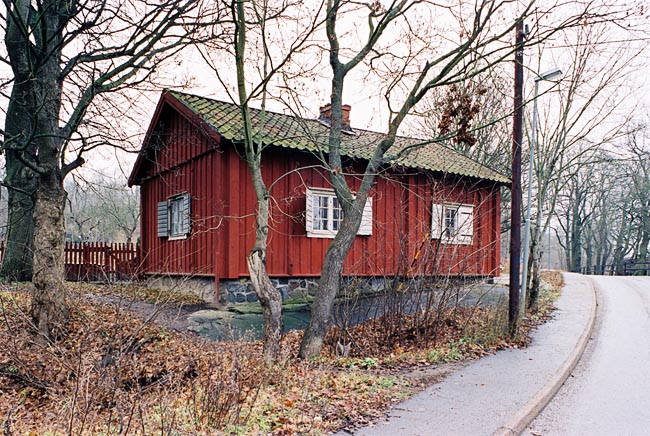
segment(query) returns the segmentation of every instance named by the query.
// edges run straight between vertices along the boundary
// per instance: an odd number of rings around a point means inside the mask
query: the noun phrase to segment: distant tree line
[[[139,195],[137,187],[129,188],[120,180],[100,176],[89,180],[83,180],[77,177],[68,181],[65,188],[68,193],[65,215],[65,237],[67,241],[76,242],[95,242],[104,241],[137,243],[139,236]],[[7,191],[6,187],[0,187],[0,241],[4,241],[7,227]]]
[[[628,260],[637,262],[650,260],[648,251],[650,242],[650,131],[647,124],[637,125],[621,141],[616,149],[601,152],[582,164],[568,179],[560,193],[557,210],[558,226],[554,231],[564,251],[564,260],[566,268],[571,271],[580,271],[583,267],[594,268],[596,272],[605,270],[608,265],[621,265]]]
[[[66,225],[66,239],[75,242],[88,242],[107,241],[136,243],[139,236],[139,194],[137,188],[127,188],[122,181],[105,178],[96,178],[90,181],[71,181],[65,185],[68,195],[65,213]]]

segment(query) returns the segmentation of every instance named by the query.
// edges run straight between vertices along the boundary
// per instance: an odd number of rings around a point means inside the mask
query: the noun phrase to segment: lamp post
[[[521,296],[520,303],[523,306],[522,315],[525,314],[526,304],[527,280],[528,265],[530,238],[531,204],[532,192],[532,184],[534,157],[534,151],[536,147],[536,135],[538,119],[537,100],[539,92],[539,82],[551,80],[560,76],[563,72],[558,68],[554,68],[550,70],[540,74],[535,78],[534,82],[533,113],[532,128],[530,145],[529,166],[528,177],[529,175],[528,187],[527,210],[526,214],[524,238],[524,255],[522,269]],[[541,211],[538,210],[538,223],[541,223],[540,217]]]

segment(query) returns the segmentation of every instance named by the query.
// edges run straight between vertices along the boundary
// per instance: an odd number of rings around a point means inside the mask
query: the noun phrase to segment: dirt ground
[[[146,322],[151,322],[157,325],[166,327],[172,330],[183,332],[187,331],[190,324],[188,318],[193,312],[210,308],[207,304],[179,304],[171,302],[163,303],[150,303],[142,301],[128,300],[122,297],[91,294],[87,294],[83,297],[89,302],[115,306],[127,311],[138,318]]]

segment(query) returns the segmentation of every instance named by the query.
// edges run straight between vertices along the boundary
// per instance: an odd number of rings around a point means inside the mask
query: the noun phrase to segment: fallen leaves
[[[259,343],[234,342],[222,343],[209,342],[193,335],[174,332],[132,316],[121,306],[98,303],[83,299],[76,302],[66,338],[44,347],[34,343],[28,314],[30,301],[29,294],[5,288],[0,293],[1,302],[0,347],[7,351],[0,356],[0,416],[7,417],[11,410],[11,431],[22,434],[50,432],[54,434],[91,434],[117,432],[124,434],[174,433],[210,434],[225,432],[283,435],[302,434],[321,434],[354,422],[372,419],[388,406],[397,390],[409,388],[406,382],[400,385],[382,376],[352,371],[344,372],[330,364],[299,361],[291,357],[300,339],[289,335],[286,341],[287,354],[277,366],[264,366]]]
[[[102,304],[101,299],[83,298],[76,299],[66,338],[44,347],[34,342],[29,311],[30,297],[26,292],[0,285],[0,408],[0,416],[10,417],[10,430],[16,434],[100,434],[226,434],[315,435],[363,425],[380,418],[390,405],[438,378],[435,374],[408,377],[419,367],[426,371],[434,365],[482,357],[498,349],[525,346],[526,337],[509,342],[498,333],[499,314],[478,308],[471,311],[458,308],[438,314],[438,324],[418,324],[417,319],[402,316],[398,321],[387,316],[350,328],[345,334],[351,344],[348,357],[336,357],[336,343],[342,332],[335,329],[328,334],[324,357],[318,361],[302,361],[295,358],[303,332],[290,332],[282,340],[285,354],[278,364],[271,367],[264,365],[259,342],[210,342],[193,335],[175,332],[132,315],[124,305]],[[122,298],[155,299],[187,304],[183,297],[163,296],[143,287],[106,287],[76,283],[73,287],[77,295],[102,295]],[[548,316],[550,300],[542,298],[540,320]]]

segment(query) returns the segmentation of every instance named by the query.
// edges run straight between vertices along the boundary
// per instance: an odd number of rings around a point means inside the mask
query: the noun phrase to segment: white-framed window
[[[188,237],[190,233],[190,212],[191,198],[188,192],[169,197],[166,201],[158,203],[157,207],[158,237],[168,238],[170,240],[184,239]]]
[[[432,205],[432,216],[431,235],[432,239],[439,239],[442,243],[465,245],[471,245],[473,242],[474,220],[474,206],[467,204],[441,203]]]
[[[312,237],[333,238],[340,228],[343,220],[343,211],[333,190],[320,188],[307,188],[306,197],[306,224],[307,236]],[[368,197],[364,209],[360,226],[357,235],[366,236],[372,235],[372,198]]]

